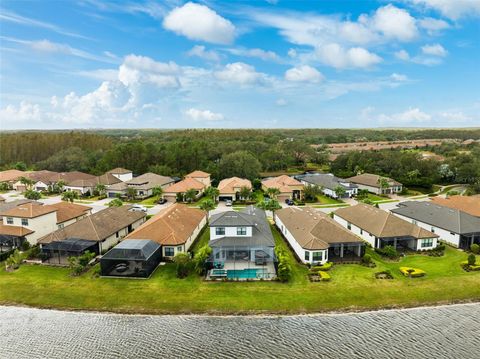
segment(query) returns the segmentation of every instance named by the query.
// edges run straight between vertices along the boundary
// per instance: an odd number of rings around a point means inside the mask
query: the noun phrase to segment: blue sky
[[[2,129],[99,128],[207,128],[382,127],[471,127],[480,125],[480,0],[419,0],[251,1],[103,1],[97,0],[65,1],[4,1],[0,4],[0,123]]]

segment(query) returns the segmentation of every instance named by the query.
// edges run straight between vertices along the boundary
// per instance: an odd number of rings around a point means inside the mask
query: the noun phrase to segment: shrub
[[[362,263],[369,265],[372,261],[371,255],[367,253],[362,257]]]
[[[26,199],[35,200],[39,200],[41,197],[41,193],[33,190],[28,190],[23,194]]]
[[[23,260],[23,257],[21,253],[16,249],[15,249],[11,255],[7,258],[6,263],[7,267],[14,269],[18,269]]]
[[[187,277],[189,274],[190,268],[190,264],[191,262],[189,256],[185,253],[179,253],[174,256],[173,260],[176,265],[176,273],[177,277],[181,279]]]
[[[467,261],[469,266],[474,266],[476,262],[476,257],[473,253],[468,256]]]
[[[319,266],[314,266],[312,269],[312,270],[317,271],[327,271],[331,269],[333,265],[333,263],[332,262],[328,262],[324,264]]]
[[[281,247],[276,246],[278,247],[275,247],[275,254],[278,260],[277,277],[280,281],[285,282],[289,281],[291,277],[292,273],[292,269],[290,265],[286,251]]]
[[[107,203],[108,207],[121,207],[123,205],[123,201],[121,199],[117,198],[116,198],[111,201]]]
[[[194,265],[196,272],[200,275],[204,274],[205,268],[205,264],[212,252],[211,246],[205,245],[199,249],[195,254],[194,259]]]
[[[426,274],[426,272],[422,270],[417,268],[407,267],[400,267],[399,269],[403,275],[409,277],[413,278],[425,276]]]
[[[471,252],[475,254],[480,254],[480,245],[479,245],[475,243],[470,246],[470,248]]]
[[[399,256],[397,250],[392,246],[388,245],[381,249],[376,249],[376,252],[382,255],[391,259],[399,258],[397,257]]]
[[[26,251],[31,247],[30,243],[26,240],[24,240],[21,245],[21,249],[22,251]]]
[[[73,256],[68,258],[69,264],[69,266],[71,270],[71,275],[76,276],[80,275],[87,268],[88,264],[96,255],[95,253],[88,251],[85,252],[85,253],[79,256]]]

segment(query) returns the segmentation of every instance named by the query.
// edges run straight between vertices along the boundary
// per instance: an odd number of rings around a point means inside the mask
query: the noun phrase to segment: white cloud
[[[11,121],[15,122],[26,123],[39,122],[41,119],[41,113],[40,106],[36,104],[32,104],[23,100],[18,107],[13,105],[9,105],[3,108],[0,108],[0,122],[6,123]]]
[[[456,20],[462,17],[467,16],[471,16],[480,15],[480,1],[476,0],[406,0],[412,3],[420,6],[426,8],[434,9],[438,11],[444,16],[451,19]]]
[[[391,124],[396,126],[400,126],[408,124],[414,125],[419,124],[424,124],[430,122],[432,118],[430,114],[423,112],[418,108],[411,108],[403,112],[388,115],[386,114],[381,114],[377,116],[378,121],[383,124]]]
[[[298,57],[297,56],[297,51],[294,49],[292,48],[288,50],[288,56],[292,58]]]
[[[215,77],[222,81],[229,82],[237,83],[245,85],[246,84],[252,84],[257,82],[261,80],[264,75],[256,71],[254,67],[250,65],[240,62],[232,63],[226,65],[224,69],[219,71],[215,72]]]
[[[165,29],[169,30],[193,40],[200,40],[212,43],[221,44],[229,44],[233,42],[235,34],[235,27],[230,21],[220,16],[214,11],[206,6],[189,2],[181,7],[176,7],[164,18],[163,25]]]
[[[427,54],[425,55],[430,55],[434,56],[443,57],[447,56],[447,52],[442,45],[438,44],[434,44],[432,45],[426,45],[421,47],[422,53]]]
[[[239,56],[251,57],[263,59],[261,60],[266,61],[279,61],[280,59],[278,55],[274,52],[272,51],[268,51],[258,48],[247,49],[241,48],[234,48],[226,50],[232,54]]]
[[[139,83],[150,84],[163,88],[168,87],[180,87],[178,77],[181,68],[173,62],[165,63],[158,62],[148,57],[133,55],[128,55],[120,67],[118,75],[118,80],[126,86],[133,86]]]
[[[409,53],[405,50],[404,51],[403,49],[398,51],[394,54],[396,58],[406,61],[410,59],[410,57]]]
[[[278,106],[285,106],[289,103],[283,98],[280,98],[276,100],[275,103]]]
[[[428,34],[433,35],[443,30],[450,28],[450,24],[444,20],[429,17],[418,20],[418,22],[419,26],[427,31]]]
[[[201,110],[194,108],[190,108],[184,113],[194,121],[220,121],[224,119],[224,115],[220,113],[215,113],[209,110]]]
[[[186,53],[190,56],[195,56],[199,57],[208,61],[212,61],[216,62],[220,61],[220,56],[216,51],[212,50],[206,50],[205,46],[201,45],[196,45],[190,50]]]
[[[440,112],[439,115],[442,118],[450,122],[466,122],[472,120],[472,118],[471,117],[466,115],[462,112],[460,111],[456,111],[458,112]]]
[[[379,63],[383,60],[379,56],[363,48],[357,47],[351,48],[347,50],[340,45],[335,43],[333,43],[316,48],[315,54],[316,58],[325,64],[337,68],[367,68]]]
[[[389,77],[394,81],[399,82],[404,82],[408,80],[408,77],[406,75],[395,73],[391,73],[393,74]]]
[[[290,69],[285,72],[285,78],[287,81],[298,82],[305,82],[318,83],[324,79],[324,77],[319,71],[312,67],[307,65],[301,65],[303,66],[295,67]]]
[[[388,38],[397,39],[401,41],[411,41],[418,35],[415,20],[406,10],[398,8],[390,4],[378,9],[377,10],[371,21],[374,29],[384,34]]]

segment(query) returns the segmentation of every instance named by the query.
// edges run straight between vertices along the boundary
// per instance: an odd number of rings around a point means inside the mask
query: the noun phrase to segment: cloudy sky
[[[187,2],[174,0],[118,1],[83,0],[77,1],[23,1],[3,0],[0,5],[0,129],[53,128],[130,128],[251,127],[260,128],[283,127],[463,127],[480,126],[480,0],[311,0],[203,1]]]

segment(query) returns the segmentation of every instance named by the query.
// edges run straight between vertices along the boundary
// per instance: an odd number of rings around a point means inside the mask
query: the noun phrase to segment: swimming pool
[[[258,278],[257,273],[262,271],[254,268],[253,268],[248,268],[250,269],[236,270],[227,270],[227,278],[230,279],[237,279],[235,278],[243,279],[247,279]]]

